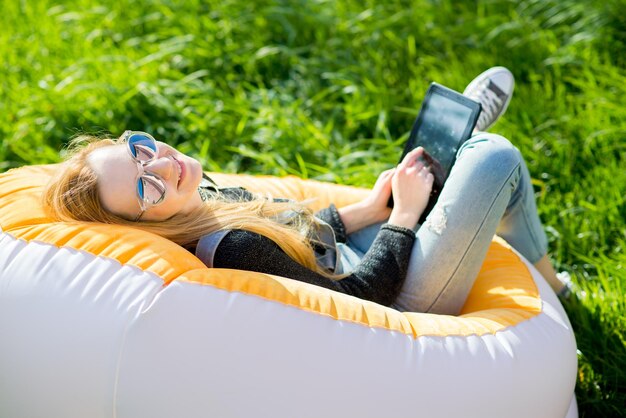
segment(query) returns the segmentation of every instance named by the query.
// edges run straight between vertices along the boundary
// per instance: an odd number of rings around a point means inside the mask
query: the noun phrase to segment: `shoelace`
[[[502,93],[500,89],[487,78],[471,96],[469,97],[481,103],[482,107],[482,111],[476,126],[478,130],[484,130],[494,121],[503,105],[503,100],[498,93]]]

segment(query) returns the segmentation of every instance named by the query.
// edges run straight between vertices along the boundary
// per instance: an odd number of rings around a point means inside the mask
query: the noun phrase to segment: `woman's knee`
[[[494,174],[499,171],[508,174],[520,167],[522,159],[521,153],[509,140],[502,136],[490,133],[481,133],[472,137],[467,141],[463,145],[459,150],[457,160],[468,158],[476,159],[483,168]]]

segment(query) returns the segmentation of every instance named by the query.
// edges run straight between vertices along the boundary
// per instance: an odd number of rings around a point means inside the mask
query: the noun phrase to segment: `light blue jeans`
[[[529,172],[519,151],[506,139],[495,134],[479,133],[468,140],[458,151],[456,161],[436,204],[423,225],[417,227],[416,238],[411,255],[406,279],[400,293],[392,307],[401,311],[424,312],[455,315],[460,311],[480,269],[494,234],[501,236],[533,264],[547,253],[547,239],[538,215]],[[348,272],[354,269],[373,242],[382,223],[370,226],[349,235],[346,244],[340,244],[343,271]]]

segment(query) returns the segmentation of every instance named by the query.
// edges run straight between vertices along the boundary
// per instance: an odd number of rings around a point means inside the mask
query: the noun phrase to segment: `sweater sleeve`
[[[322,209],[315,213],[315,216],[324,221],[330,225],[334,231],[336,240],[338,242],[345,243],[347,240],[347,236],[345,226],[335,205],[332,204],[327,208]]]
[[[382,227],[372,245],[359,264],[351,274],[340,280],[332,280],[299,264],[282,251],[278,245],[264,236],[244,230],[233,230],[223,238],[216,250],[213,262],[213,267],[240,269],[276,275],[301,281],[389,306],[395,300],[407,273],[409,258],[415,238],[414,232],[409,229],[385,223]]]

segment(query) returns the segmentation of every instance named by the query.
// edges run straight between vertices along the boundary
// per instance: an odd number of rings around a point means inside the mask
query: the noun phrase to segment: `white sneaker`
[[[515,84],[513,75],[506,67],[493,67],[479,75],[467,86],[463,94],[481,104],[482,110],[476,125],[476,130],[481,131],[485,131],[497,121],[500,116],[504,114],[511,99]]]
[[[570,275],[568,271],[563,271],[556,274],[557,279],[561,282],[563,286],[561,290],[556,294],[562,299],[568,299],[573,291],[573,282]]]

